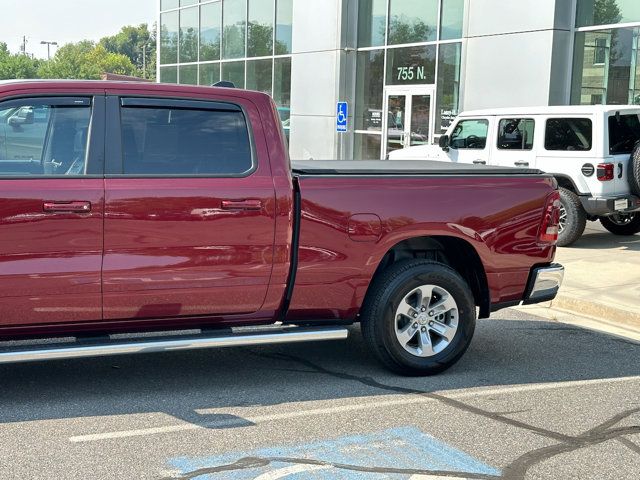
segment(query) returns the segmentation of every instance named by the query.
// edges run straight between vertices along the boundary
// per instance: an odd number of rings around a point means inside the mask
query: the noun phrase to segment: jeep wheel
[[[615,235],[626,236],[632,235],[640,233],[640,214],[616,214],[608,217],[601,217],[600,221],[604,228]]]
[[[441,372],[457,362],[469,346],[475,329],[475,304],[470,288],[458,273],[444,264],[421,260],[409,260],[399,262],[388,269],[374,281],[368,293],[362,316],[362,332],[368,345],[382,363],[395,372],[408,376],[431,375]]]
[[[577,195],[569,190],[564,188],[559,188],[561,204],[560,212],[559,233],[557,245],[563,247],[571,245],[581,237],[586,227],[586,213]]]
[[[640,142],[635,145],[633,150],[629,161],[628,174],[628,178],[631,190],[633,194],[640,196]]]

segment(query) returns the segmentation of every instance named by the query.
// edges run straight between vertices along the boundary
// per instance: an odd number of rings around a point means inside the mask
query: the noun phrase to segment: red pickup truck
[[[360,322],[365,340],[384,365],[404,375],[434,374],[457,362],[471,341],[476,321],[503,307],[553,299],[561,283],[564,269],[553,263],[558,229],[559,196],[554,178],[536,171],[474,167],[426,162],[290,162],[277,109],[267,94],[233,89],[138,83],[58,81],[0,82],[0,341],[0,363],[128,353],[346,338],[349,324]],[[33,340],[70,337],[53,343]],[[146,332],[131,338],[113,334]]]

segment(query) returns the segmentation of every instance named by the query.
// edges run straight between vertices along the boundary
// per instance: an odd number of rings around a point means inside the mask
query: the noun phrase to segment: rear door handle
[[[87,201],[63,201],[59,202],[45,202],[43,205],[43,211],[50,213],[89,213],[91,210],[91,202]]]
[[[222,210],[262,210],[262,202],[259,200],[222,200]]]
[[[475,160],[474,159],[473,164],[480,165],[486,165],[487,162],[483,160]]]
[[[529,166],[529,162],[521,161],[517,161],[513,163],[517,166],[523,167],[527,167]]]

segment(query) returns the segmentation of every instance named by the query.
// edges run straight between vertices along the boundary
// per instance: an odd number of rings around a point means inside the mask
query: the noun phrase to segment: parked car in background
[[[617,235],[632,235],[640,232],[640,106],[564,106],[563,107],[515,108],[465,112],[460,115],[445,134],[440,138],[439,145],[425,145],[392,152],[388,158],[392,160],[422,159],[495,166],[536,168],[553,175],[559,183],[562,206],[558,246],[568,246],[578,240],[584,231],[587,220],[599,220],[606,229]]]

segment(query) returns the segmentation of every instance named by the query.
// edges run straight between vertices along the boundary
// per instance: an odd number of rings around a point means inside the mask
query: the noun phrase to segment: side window
[[[545,131],[545,149],[551,151],[589,151],[592,147],[592,120],[584,118],[555,118],[547,120]]]
[[[456,149],[484,149],[486,145],[488,130],[488,121],[481,119],[476,119],[472,120],[465,120],[459,121],[454,129],[450,139],[450,147]]]
[[[624,154],[630,154],[633,150],[635,145],[640,139],[640,115],[636,114],[612,116],[608,117],[609,139],[609,151],[611,155]]]
[[[248,130],[245,118],[241,111],[231,111],[167,108],[132,107],[122,108],[123,173],[133,175],[185,175],[230,176],[247,174],[252,168],[252,152]]]
[[[0,105],[0,176],[48,176],[81,175],[86,174],[88,136],[91,112],[89,99],[72,99],[50,103],[34,99],[33,101],[7,102],[6,106]]]
[[[511,119],[500,119],[498,127],[498,139],[497,148],[503,150],[532,150],[533,146],[535,129],[535,121],[532,119],[522,119],[515,118]]]

